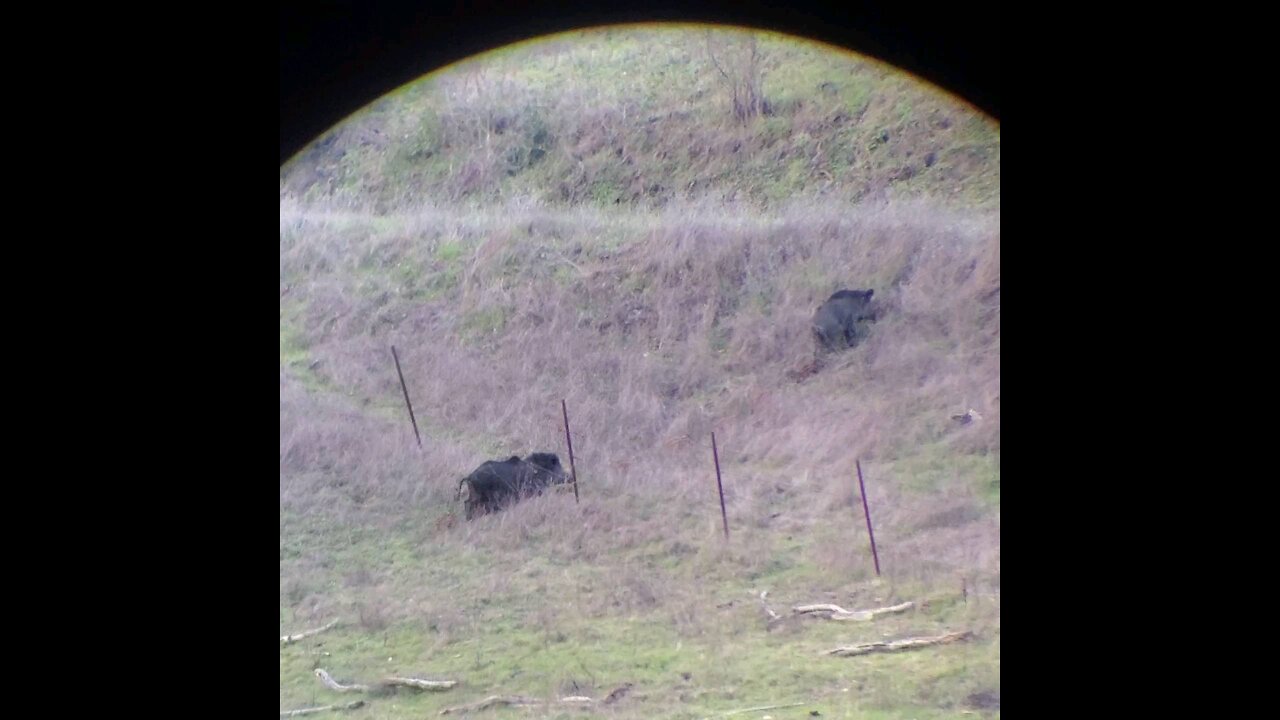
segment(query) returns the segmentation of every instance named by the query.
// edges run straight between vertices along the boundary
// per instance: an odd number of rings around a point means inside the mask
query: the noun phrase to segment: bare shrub
[[[763,77],[761,52],[755,35],[750,33],[714,33],[709,31],[705,33],[706,52],[708,61],[729,88],[733,117],[740,122],[746,122],[765,111],[769,107],[762,93]]]

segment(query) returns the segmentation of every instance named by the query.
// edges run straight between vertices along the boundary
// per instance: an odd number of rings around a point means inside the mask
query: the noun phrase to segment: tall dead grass
[[[746,537],[838,521],[863,534],[852,477],[854,459],[863,459],[879,539],[900,567],[998,566],[998,512],[981,511],[973,480],[957,469],[924,493],[913,491],[898,462],[926,450],[942,457],[999,456],[999,215],[963,215],[912,202],[865,209],[795,206],[769,216],[703,203],[647,213],[557,212],[525,204],[486,214],[429,208],[405,215],[373,216],[357,207],[281,205],[282,316],[302,340],[309,367],[281,373],[281,501],[283,509],[436,518],[452,510],[458,479],[486,459],[539,451],[565,452],[559,400],[568,402],[583,502],[555,494],[453,530],[464,543],[541,543],[567,555],[597,552],[602,543],[625,548],[685,535],[696,539],[719,532],[708,433],[717,431],[731,520]],[[787,372],[813,355],[809,321],[816,306],[838,288],[874,288],[881,316],[867,340],[804,382],[794,382]],[[413,442],[390,352],[395,343],[424,436],[423,452]],[[983,419],[962,428],[950,418],[973,407]]]

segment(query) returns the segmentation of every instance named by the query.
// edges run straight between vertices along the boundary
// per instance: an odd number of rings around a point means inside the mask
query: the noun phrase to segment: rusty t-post
[[[881,573],[871,520],[862,472],[860,466],[860,459],[855,461],[866,522],[877,576],[879,577]]]
[[[567,415],[567,406],[564,399],[562,399],[562,409],[564,420],[566,439],[571,467],[571,475],[575,496],[575,504],[579,503],[578,487],[576,475],[576,470],[569,426],[569,421]]]
[[[718,460],[718,453],[714,431],[711,434],[713,449],[713,458],[715,465],[720,503],[722,514],[723,530],[726,541],[729,536],[729,531],[727,523],[727,516],[724,499],[720,468]]]
[[[403,376],[395,347],[392,344],[391,348],[397,371],[404,395],[404,397],[410,416],[419,449],[422,447],[419,432],[416,423],[405,381]]]

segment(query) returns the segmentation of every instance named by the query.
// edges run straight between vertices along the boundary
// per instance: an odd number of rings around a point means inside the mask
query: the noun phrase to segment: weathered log
[[[328,630],[340,624],[340,620],[336,619],[322,627],[292,635],[286,635],[281,637],[282,644],[289,644]]]
[[[888,652],[912,649],[933,645],[949,643],[967,639],[972,635],[972,631],[966,631],[945,634],[941,636],[909,638],[895,641],[866,643],[853,646],[838,647],[823,654],[846,657],[881,652]]]
[[[759,597],[761,603],[765,611],[769,617],[770,621],[778,620],[781,617],[766,603],[767,591],[762,591]]]
[[[370,686],[362,684],[342,685],[337,682],[323,669],[317,668],[314,673],[326,687],[339,692],[366,692],[370,690]]]
[[[567,697],[556,700],[545,700],[524,696],[491,696],[478,702],[465,705],[446,708],[440,711],[441,715],[464,712],[476,711],[499,705],[503,705],[515,707],[530,707],[554,704],[583,705],[594,704],[595,700],[589,697],[575,696]]]
[[[913,607],[914,602],[908,601],[898,605],[867,610],[850,611],[833,604],[818,604],[797,606],[792,609],[795,614],[802,614],[826,612],[828,619],[837,620],[862,621],[871,621],[883,615],[902,612]]]
[[[451,689],[457,685],[459,681],[451,680],[442,681],[411,678],[403,678],[391,677],[381,681],[382,685],[393,685],[404,686],[418,689],[435,691]]]
[[[279,715],[283,718],[295,717],[305,715],[329,711],[357,709],[364,705],[364,700],[359,700],[343,705],[332,705],[313,708],[309,708],[287,711],[282,711]]]
[[[801,703],[795,703],[754,707],[728,711],[720,714],[725,717],[743,713],[761,711],[799,707],[810,703],[799,702]]]
[[[369,692],[375,687],[403,686],[421,690],[427,690],[438,691],[451,689],[457,685],[459,681],[451,680],[429,680],[414,678],[388,677],[373,684],[359,684],[343,685],[335,681],[324,669],[316,669],[315,674],[325,686],[339,692]]]
[[[477,711],[500,705],[515,707],[529,707],[551,705],[555,704],[584,706],[600,703],[607,705],[617,701],[632,687],[632,683],[625,683],[612,691],[603,701],[598,701],[592,698],[584,696],[568,696],[557,699],[547,700],[525,696],[507,696],[493,695],[474,703],[446,708],[440,711],[440,715]]]

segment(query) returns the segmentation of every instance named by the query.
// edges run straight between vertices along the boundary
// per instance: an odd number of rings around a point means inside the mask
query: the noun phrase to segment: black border
[[[1002,114],[999,63],[1001,24],[999,3],[895,2],[890,1],[833,3],[804,0],[777,4],[756,0],[612,2],[577,0],[488,0],[361,3],[355,0],[288,0],[280,4],[280,160],[281,164],[322,132],[372,100],[432,70],[485,50],[541,35],[588,26],[627,22],[672,21],[723,23],[764,28],[804,36],[859,51],[923,77],[961,97],[998,120]]]
[[[1010,412],[1023,420],[1004,424],[1011,437],[1001,459],[1014,458],[1014,487],[1001,499],[1013,512],[1001,557],[1014,563],[1001,582],[1013,591],[1001,612],[1012,632],[1014,657],[1035,659],[1003,665],[1014,678],[1003,686],[1015,705],[1040,706],[1034,685],[1056,675],[1096,632],[1084,628],[1087,605],[1105,600],[1071,591],[1104,586],[1112,538],[1084,536],[1085,515],[1105,511],[1088,499],[1095,492],[1115,493],[1106,479],[1090,476],[1089,416],[1069,411],[1100,407],[1085,400],[1101,392],[1061,342],[1081,321],[1054,289],[1067,287],[1057,276],[1088,277],[1072,254],[1049,250],[1087,241],[1062,227],[1072,225],[1054,205],[1065,198],[1075,212],[1086,213],[1088,180],[1058,141],[1072,142],[1063,119],[1063,92],[1033,58],[1034,48],[1007,70],[1018,89],[1014,112],[1013,185],[1001,191],[1011,242],[1002,246],[1002,261],[1013,261],[1014,301],[1002,306],[1003,321],[1014,320],[1013,351],[1002,365]],[[1001,58],[1006,45],[1025,50],[1048,39],[1043,25],[1024,38],[1004,33],[999,3],[967,4],[880,0],[862,3],[713,1],[627,3],[535,0],[485,0],[363,3],[352,0],[285,0],[279,11],[279,163],[315,136],[376,97],[428,71],[485,50],[545,33],[607,23],[677,20],[731,23],[798,34],[856,50],[918,74],[1003,121]],[[211,587],[207,619],[225,618],[227,637],[270,633],[270,613],[255,598],[270,602],[279,571],[265,551],[272,541],[272,482],[262,474],[276,451],[271,409],[254,398],[271,396],[272,370],[253,348],[270,342],[268,316],[260,307],[279,284],[261,230],[279,210],[273,193],[261,206],[226,220],[226,233],[253,247],[211,267],[209,285],[225,292],[209,310],[224,340],[199,372],[216,387],[207,391],[216,418],[211,426],[227,429],[214,444],[224,454],[209,480],[191,493],[213,532],[204,538],[210,573],[192,589]],[[252,130],[227,118],[245,119],[243,102],[210,118],[201,137],[241,155]],[[206,661],[256,674],[239,641],[212,651],[229,657]],[[210,189],[246,184],[235,169],[211,175]],[[239,69],[250,82],[267,82],[263,68],[242,60]],[[1102,114],[1101,98],[1066,97]],[[272,672],[263,653],[263,695]],[[183,609],[176,624],[192,623],[193,612]],[[1024,123],[1034,115],[1035,133]],[[1098,657],[1080,658],[1097,667]]]

